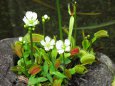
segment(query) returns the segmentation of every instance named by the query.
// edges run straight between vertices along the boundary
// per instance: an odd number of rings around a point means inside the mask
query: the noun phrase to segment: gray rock
[[[114,75],[115,72],[113,71],[115,70],[114,65],[110,59],[105,55],[101,53],[97,53],[96,58],[97,56],[98,61],[95,63],[91,65],[88,65],[88,71],[89,69],[88,73],[87,73],[84,75],[79,75],[81,76],[75,75],[72,80],[72,81],[69,86],[111,86],[111,85]]]
[[[14,53],[13,52],[11,46],[11,44],[15,43],[13,42],[17,40],[17,38],[6,38],[8,39],[4,39],[0,41],[0,86],[23,86],[25,85],[15,85],[17,84],[16,81],[17,83],[16,79],[17,81],[17,77],[16,74],[11,71],[10,72],[10,67],[12,67],[14,63],[13,60]],[[19,81],[19,83],[18,84],[21,83]]]
[[[92,65],[90,65],[88,66],[89,72],[84,75],[80,75],[76,74],[72,79],[73,80],[70,80],[69,86],[111,86],[111,83],[113,79],[113,75],[115,71],[114,66],[114,65],[110,59],[105,55],[101,53],[97,53],[97,57],[98,61]],[[14,54],[12,50],[11,45],[12,44],[18,39],[16,38],[6,38],[8,39],[4,39],[0,41],[0,86],[26,86],[25,84],[18,81],[17,80],[17,75],[11,71],[10,72],[10,67],[14,65],[13,58]]]

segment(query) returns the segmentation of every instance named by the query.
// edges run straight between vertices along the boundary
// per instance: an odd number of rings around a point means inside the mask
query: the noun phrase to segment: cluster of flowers
[[[53,39],[52,39],[48,36],[46,36],[45,39],[40,42],[44,47],[45,50],[48,51],[54,48],[55,45],[57,50],[57,51],[60,55],[61,54],[65,52],[69,52],[70,50],[70,40],[69,39],[65,39],[64,43],[62,40],[58,40],[57,42]],[[39,22],[37,18],[37,13],[29,11],[27,11],[25,16],[24,16],[23,20],[26,26],[30,27],[37,26],[35,25],[39,24]],[[71,55],[72,55],[80,50],[77,49],[79,48],[76,48],[71,51]],[[44,21],[50,18],[45,14],[42,18],[43,20],[44,18]]]
[[[48,51],[54,48],[54,45],[56,45],[57,52],[60,54],[64,53],[65,52],[69,52],[70,50],[70,43],[69,39],[65,39],[64,43],[62,40],[57,41],[56,43],[55,40],[50,38],[51,37],[47,36],[46,35],[45,40],[42,40],[41,43],[44,47],[45,50]]]

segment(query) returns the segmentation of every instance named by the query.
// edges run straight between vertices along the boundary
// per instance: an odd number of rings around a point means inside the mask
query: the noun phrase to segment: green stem
[[[24,57],[22,49],[23,47],[23,41],[22,43],[21,50],[23,61],[24,59],[24,67],[26,76],[29,76],[26,74],[27,68],[26,63]]]
[[[84,40],[85,38],[85,33],[83,29],[82,31],[82,36]]]
[[[60,11],[61,13],[60,8],[59,0],[56,0],[57,9],[58,17],[59,29],[60,35],[60,39],[63,40],[63,39],[62,26],[61,15]]]
[[[69,31],[68,38],[71,42],[73,28],[74,24],[74,17],[72,16],[70,17],[69,26]]]
[[[63,68],[64,68],[63,72],[65,75],[65,61],[64,52],[62,55],[63,64]]]
[[[76,6],[76,2],[74,5],[74,17],[75,21],[74,19],[75,24],[74,25],[75,30],[74,35],[75,43],[73,44],[76,44],[77,36],[77,15]]]
[[[30,38],[30,51],[31,49],[30,57],[32,61],[34,61],[33,56],[33,46],[32,33],[32,29],[29,30]]]
[[[44,38],[46,34],[45,33],[45,22],[41,22],[43,23],[43,32]]]

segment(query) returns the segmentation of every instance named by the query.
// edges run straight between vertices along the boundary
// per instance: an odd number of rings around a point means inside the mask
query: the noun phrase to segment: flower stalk
[[[75,43],[76,45],[77,37],[77,10],[76,12],[77,8],[76,2],[74,2],[74,23],[75,21],[74,28],[75,28],[74,35]]]
[[[72,16],[70,17],[69,26],[69,31],[68,38],[71,42],[72,38],[71,40],[72,37],[72,33],[74,24],[74,16]]]
[[[74,7],[73,3],[69,4],[68,5],[68,11],[70,15],[69,27],[69,31],[68,38],[71,42],[71,46],[72,48],[75,44],[74,40],[75,41],[76,40],[72,39],[72,35],[74,24],[74,20],[75,8],[74,10],[75,6]]]
[[[61,13],[60,8],[60,6],[59,1],[61,0],[56,0],[57,9],[58,17],[59,30],[60,34],[60,39],[63,40],[63,36],[62,29],[62,24],[61,15],[60,11]]]
[[[38,23],[39,25],[39,22],[37,18],[37,13],[29,11],[27,11],[25,16],[24,16],[23,20],[25,24],[24,27],[28,29],[28,32],[30,36],[30,51],[31,49],[30,57],[32,61],[34,61],[33,54],[33,44],[32,35],[32,31],[35,30],[35,27]]]
[[[22,57],[24,62],[24,66],[25,72],[27,71],[26,62],[24,58],[23,51],[23,49],[22,51],[24,44],[24,40],[23,42],[22,37],[19,37],[19,41],[20,41],[22,45],[21,48]]]
[[[50,18],[46,13],[43,17],[42,15],[42,20],[43,30],[43,34],[45,37],[46,33],[45,26],[46,21],[50,19]]]
[[[32,30],[29,30],[30,38],[30,51],[31,49],[30,57],[32,61],[34,61],[33,54],[33,45],[32,34]]]

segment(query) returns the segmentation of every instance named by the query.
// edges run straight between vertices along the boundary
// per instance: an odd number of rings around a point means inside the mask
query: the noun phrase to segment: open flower
[[[47,36],[46,35],[45,40],[42,40],[41,43],[44,47],[46,51],[48,51],[52,49],[53,49],[53,48],[55,44],[55,40],[50,38],[51,37]]]
[[[65,39],[65,41],[64,42],[60,40],[56,42],[56,47],[58,51],[59,54],[65,53],[63,52],[65,51],[69,52],[70,50],[70,43],[69,39]]]
[[[24,16],[23,20],[26,26],[34,26],[38,24],[39,22],[37,18],[37,13],[29,11],[27,11],[25,16]]]

